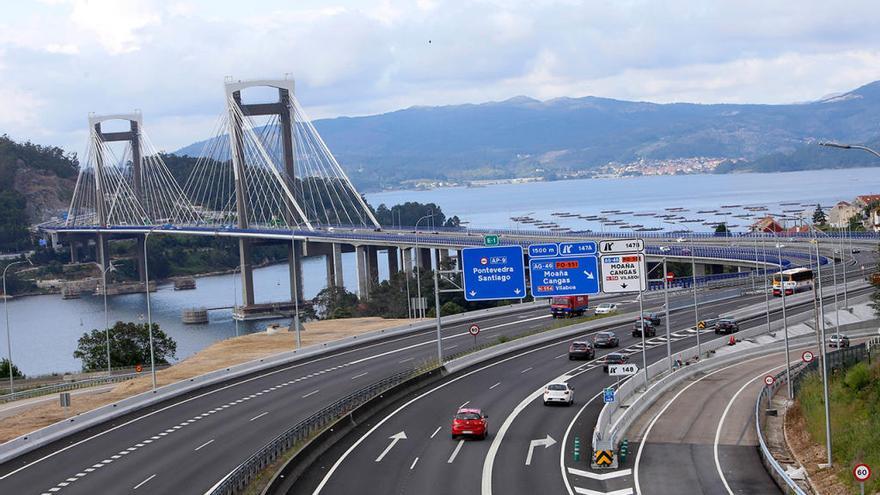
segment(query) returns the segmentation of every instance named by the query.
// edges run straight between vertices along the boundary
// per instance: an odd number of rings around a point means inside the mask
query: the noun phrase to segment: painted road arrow
[[[539,439],[531,440],[525,462],[525,466],[529,466],[531,463],[533,452],[536,447],[543,446],[545,449],[557,443],[549,434],[543,439]]]
[[[381,462],[388,452],[395,446],[398,441],[404,439],[408,439],[404,431],[402,431],[389,437],[391,440],[390,444],[386,447],[384,451],[375,459],[375,462]]]

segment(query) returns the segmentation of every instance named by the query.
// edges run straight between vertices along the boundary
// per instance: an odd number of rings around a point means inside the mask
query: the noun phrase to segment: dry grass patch
[[[174,365],[157,373],[157,384],[161,386],[195,377],[210,372],[295,349],[295,332],[284,332],[271,335],[263,332],[220,341]],[[71,408],[61,408],[56,401],[35,404],[32,408],[22,409],[13,417],[5,418],[0,425],[0,444],[19,436],[97,408],[151,390],[151,378],[146,371],[143,376],[120,384],[110,391],[72,397]],[[304,347],[382,329],[405,325],[412,321],[404,319],[384,319],[375,317],[335,320],[326,320],[305,323],[301,334]]]

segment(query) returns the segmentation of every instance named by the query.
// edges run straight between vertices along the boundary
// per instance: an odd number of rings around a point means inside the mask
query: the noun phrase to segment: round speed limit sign
[[[480,327],[476,324],[472,324],[469,328],[468,332],[473,336],[477,336],[478,335],[480,331]]]
[[[857,464],[853,470],[853,474],[856,480],[861,482],[865,482],[870,478],[871,474],[871,470],[869,466],[865,464]]]
[[[764,377],[764,381],[765,385],[770,386],[774,383],[775,379],[773,376],[769,375],[768,375]]]
[[[814,354],[810,351],[807,351],[803,352],[802,357],[803,362],[808,363],[810,363],[814,358]]]

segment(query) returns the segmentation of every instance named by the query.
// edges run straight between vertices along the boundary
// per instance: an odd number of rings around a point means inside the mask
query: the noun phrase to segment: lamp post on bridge
[[[2,279],[6,326],[6,334],[8,357],[8,365],[10,394],[14,392],[14,382],[11,343],[11,335],[9,321],[8,301],[9,297],[6,284],[6,277],[7,271],[11,266],[24,263],[34,264],[26,257],[24,261],[17,261],[7,264],[3,269]]]
[[[822,296],[820,253],[818,235],[816,235],[815,229],[811,227],[811,233],[814,237],[809,241],[814,244],[817,271],[816,282],[814,285],[814,300],[816,300],[816,324],[820,332],[819,336],[820,340],[820,352],[822,368],[823,393],[825,418],[826,440],[826,447],[827,465],[832,466],[832,436],[830,422],[830,412],[828,382],[828,372],[825,329],[824,312]]]
[[[107,278],[107,271],[115,271],[115,267],[110,263],[105,267],[102,259],[102,263],[97,263],[102,273],[102,288],[103,296],[104,316],[106,345],[106,352],[108,376],[112,374],[110,344],[110,332],[108,310]]]
[[[299,280],[298,282],[299,273],[297,263],[295,237],[295,232],[293,228],[291,230],[291,267],[293,271],[292,284],[291,290],[292,290],[294,302],[294,316],[293,321],[295,333],[297,350],[301,349],[302,345],[301,338],[301,333],[299,313]]]
[[[695,247],[693,243],[688,251],[690,251],[692,266],[692,288],[694,304],[694,316],[696,336],[697,346],[698,351],[697,355],[700,360],[702,358],[701,349],[701,344],[699,323],[698,302],[697,287],[695,263],[695,255],[694,251]],[[676,240],[676,242],[681,243],[687,242],[687,239],[681,237]]]
[[[667,268],[667,253],[672,249],[667,246],[660,246],[660,250],[662,254],[663,273],[662,274],[664,286],[664,304],[666,325],[666,340],[667,354],[668,368],[671,373],[672,369],[671,346],[671,337],[670,332],[671,322],[669,318],[669,298],[668,294],[669,286],[669,280]]]

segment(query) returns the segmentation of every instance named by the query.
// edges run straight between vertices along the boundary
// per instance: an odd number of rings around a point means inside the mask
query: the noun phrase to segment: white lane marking
[[[302,398],[306,398],[313,395],[318,393],[320,391],[317,389],[313,391],[306,394],[302,396]]]
[[[433,439],[442,428],[442,426],[438,426],[436,430],[430,435],[430,438]]]
[[[493,385],[489,387],[489,390],[491,390],[495,388],[501,384],[501,382],[498,382]]]
[[[413,470],[415,466],[419,459],[419,457],[416,457],[413,461],[410,467],[410,470]]]
[[[136,490],[151,480],[157,475],[155,473],[137,485],[133,487],[133,490]]]
[[[351,380],[353,380],[364,376],[368,374],[370,372],[365,372],[358,374],[352,377]]]
[[[458,347],[458,344],[453,344],[455,345],[446,346],[447,351],[448,349],[452,349]]]
[[[405,432],[406,431],[402,431],[389,437],[391,441],[387,447],[383,451],[375,460],[377,463],[382,461],[382,460],[399,441],[403,439],[407,439]]]
[[[411,357],[399,361],[400,364],[412,361],[416,358],[413,357]]]
[[[573,488],[577,494],[582,495],[633,495],[633,488],[627,488],[605,492],[592,490],[578,487]]]
[[[687,385],[668,401],[660,411],[654,416],[646,429],[639,446],[636,456],[633,470],[634,474],[634,479],[635,491],[637,495],[642,495],[639,477],[639,466],[644,446],[649,442],[647,440],[654,426],[660,418],[677,399],[679,397],[691,387],[703,380],[713,375],[734,367],[742,365],[746,363],[761,359],[765,359],[769,356],[765,355],[734,363],[708,373]],[[656,381],[649,389],[657,385]]]
[[[105,435],[111,432],[165,411],[228,389],[288,371],[345,355],[361,352],[367,349],[388,345],[410,339],[426,337],[427,331],[392,340],[384,341],[358,348],[342,351],[308,360],[307,362],[298,363],[226,385],[222,387],[203,393],[150,412],[108,429],[52,452],[0,477],[1,481],[35,465],[68,450]],[[344,364],[341,366],[349,366],[376,359],[389,355],[436,343],[436,339],[431,339],[426,341],[358,359]],[[471,337],[468,331],[443,337],[443,340],[467,336]],[[503,327],[520,323],[516,321],[485,328],[485,330]],[[549,317],[552,315],[543,315],[530,319],[535,320]],[[231,471],[223,479],[229,478]],[[219,486],[220,481],[215,486]]]
[[[452,453],[447,461],[448,465],[449,464],[453,463],[465,441],[465,440],[461,439]]]
[[[523,374],[533,369],[533,367],[528,367],[530,368],[527,368],[521,371],[520,373]]]
[[[266,411],[250,419],[249,421],[253,421],[258,419],[268,414],[270,412]]]
[[[195,448],[194,451],[197,451],[210,444],[214,442],[216,440],[212,439]]]
[[[721,467],[719,455],[719,444],[721,432],[725,421],[731,407],[738,396],[748,386],[757,380],[762,378],[775,370],[784,366],[776,366],[765,371],[744,383],[729,400],[718,423],[714,440],[714,460],[717,471],[725,487],[730,495],[735,495],[727,481]]]
[[[563,357],[565,357],[569,354],[565,353],[560,355],[559,355],[553,358],[554,359],[559,359]]]
[[[573,475],[602,481],[619,477],[627,476],[633,473],[631,469],[618,470],[605,473],[595,473],[588,471],[581,470],[568,467],[567,472]]]
[[[467,401],[463,403],[459,406],[459,409],[463,408],[471,402],[469,401]]]

